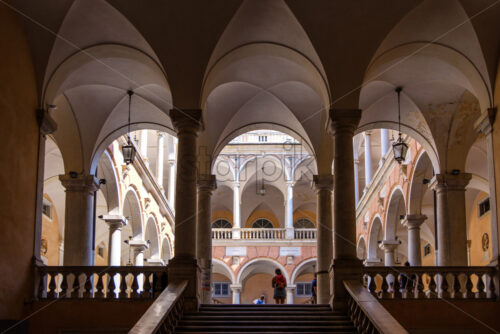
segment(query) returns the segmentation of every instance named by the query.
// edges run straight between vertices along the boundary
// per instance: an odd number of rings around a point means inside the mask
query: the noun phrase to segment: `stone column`
[[[371,133],[367,131],[365,132],[364,133],[364,146],[365,154],[364,152],[365,162],[365,190],[367,189],[372,179],[372,174],[371,153]]]
[[[327,304],[330,299],[330,292],[329,269],[332,262],[333,255],[332,234],[332,199],[333,179],[333,175],[313,175],[313,183],[317,196],[317,296],[318,304]]]
[[[489,191],[490,205],[491,237],[490,235],[492,254],[492,265],[498,265],[500,261],[499,260],[500,249],[499,248],[499,240],[498,217],[497,209],[496,188],[495,161],[495,154],[493,136],[493,124],[496,118],[497,108],[489,108],[487,112],[483,113],[475,124],[476,130],[484,134],[486,142],[487,151],[488,175]],[[500,290],[497,290],[497,296],[500,292]]]
[[[399,246],[401,242],[397,240],[384,240],[379,244],[380,250],[381,248],[384,252],[384,264],[387,268],[388,267],[394,266],[394,255],[395,249]]]
[[[141,130],[141,134],[140,153],[142,158],[146,166],[149,168],[149,160],[147,156],[148,140],[148,130]]]
[[[93,236],[93,215],[94,193],[100,187],[97,179],[94,175],[84,174],[78,174],[75,172],[70,172],[70,174],[60,175],[59,178],[63,186],[66,190],[65,217],[65,224],[64,239],[65,243],[64,262],[64,266],[75,266],[79,265],[86,266],[92,266],[94,263]]]
[[[134,265],[137,266],[143,266],[144,264],[144,251],[149,248],[148,247],[148,243],[146,241],[142,240],[137,240],[133,239],[129,242],[129,246],[131,247],[133,255],[134,261]]]
[[[176,181],[175,222],[175,257],[169,262],[168,271],[170,282],[189,281],[188,286],[185,292],[185,301],[184,312],[197,312],[199,303],[199,292],[198,285],[200,273],[196,258],[196,234],[197,200],[197,138],[201,125],[201,110],[180,110],[174,109],[169,113],[174,127],[177,132],[178,142],[177,161],[178,165]]]
[[[401,223],[408,228],[408,260],[411,266],[421,266],[421,248],[420,231],[420,227],[424,222],[427,218],[427,216],[420,214],[407,214],[405,220]]]
[[[43,197],[44,181],[45,155],[46,137],[57,129],[57,124],[50,115],[48,110],[38,109],[36,112],[39,128],[38,149],[37,174],[36,195],[35,218],[34,240],[33,247],[33,259],[35,265],[42,265],[41,252],[42,218]],[[38,296],[38,291],[34,291],[34,295]],[[60,262],[62,261],[62,257],[60,257]],[[39,275],[36,272],[35,275]]]
[[[168,191],[168,200],[170,205],[173,210],[175,206],[175,185],[176,169],[176,165],[175,160],[168,160],[169,166],[169,170]]]
[[[287,286],[286,289],[286,303],[289,304],[294,304],[294,296],[295,286]]]
[[[241,227],[240,205],[240,185],[239,181],[234,181],[233,184],[233,228],[232,237],[234,239],[240,239],[241,235],[240,229]]]
[[[382,129],[380,130],[381,150],[381,154],[380,165],[382,165],[385,161],[385,157],[387,153],[389,150],[389,133],[388,129]]]
[[[437,255],[436,262],[438,266],[467,266],[467,256],[466,245],[467,241],[466,224],[465,199],[465,188],[471,178],[471,174],[467,173],[461,173],[454,175],[450,173],[438,174],[434,176],[430,183],[430,187],[436,191],[437,207],[437,238],[438,242],[436,251]]]
[[[354,168],[353,149],[353,136],[361,117],[361,109],[335,109],[330,111],[330,115],[328,123],[329,131],[333,134],[335,154],[334,158],[335,170],[334,179],[335,189],[339,190],[334,192],[334,208],[333,212],[334,230],[334,261],[331,269],[333,296],[332,307],[336,310],[346,311],[347,307],[347,292],[342,284],[345,279],[354,279],[359,280],[361,276],[362,266],[361,260],[357,259],[356,248],[356,223],[354,177],[353,172]]]
[[[198,209],[197,232],[197,249],[196,247],[198,262],[201,268],[201,295],[202,303],[209,304],[211,299],[211,269],[212,249],[211,226],[212,215],[211,206],[211,199],[212,193],[216,188],[216,179],[215,175],[201,175],[198,180]]]
[[[286,181],[287,189],[285,207],[285,221],[286,233],[285,235],[286,239],[294,239],[293,216],[293,190],[294,182],[292,181]]]
[[[242,287],[241,285],[232,285],[230,286],[232,293],[232,303],[235,304],[240,304],[240,295]]]
[[[359,160],[356,158],[354,161],[354,182],[355,200],[355,204],[357,205],[359,201],[360,198],[359,193]]]
[[[127,222],[124,216],[116,215],[103,215],[98,218],[103,220],[108,224],[109,228],[108,263],[111,266],[121,266],[121,260],[122,232],[122,227],[126,226]]]
[[[157,181],[161,189],[163,190],[163,178],[164,156],[164,149],[165,151],[164,142],[164,134],[160,132],[158,132],[158,139],[157,144],[158,142],[157,153],[157,162],[156,167],[157,177]]]

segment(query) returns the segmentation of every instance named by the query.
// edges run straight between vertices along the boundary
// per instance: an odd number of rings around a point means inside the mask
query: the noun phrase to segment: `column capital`
[[[198,190],[205,191],[210,191],[210,192],[216,189],[217,185],[216,176],[212,174],[202,174],[198,176],[197,184]]]
[[[396,248],[398,246],[401,244],[401,241],[397,240],[384,240],[379,244],[379,248],[383,250],[387,253],[393,252]]]
[[[165,264],[164,260],[157,258],[151,258],[146,260],[147,263],[154,266],[164,266]]]
[[[120,229],[123,227],[127,225],[127,221],[125,217],[121,215],[112,215],[108,214],[110,215],[100,215],[98,218],[102,219],[104,221],[109,225],[110,229]]]
[[[178,133],[186,131],[189,132],[193,132],[197,133],[202,128],[201,117],[203,112],[199,109],[184,110],[172,109],[170,112],[170,116],[173,125],[175,129]]]
[[[312,187],[317,191],[324,190],[334,191],[333,190],[333,175],[329,174],[323,174],[321,175],[313,175]]]
[[[157,135],[159,138],[163,138],[165,135],[165,133],[160,131],[156,131]]]
[[[66,190],[67,191],[72,191],[79,192],[88,191],[89,193],[93,193],[99,189],[99,181],[94,175],[88,174],[79,174],[71,172],[68,174],[59,175],[59,179]]]
[[[488,108],[485,113],[484,111],[475,123],[474,126],[477,132],[480,132],[486,135],[490,134],[492,132],[494,123],[496,118],[497,108],[495,107],[493,108]]]
[[[335,135],[337,131],[342,130],[346,130],[353,133],[358,126],[359,122],[361,118],[362,110],[358,109],[330,109],[327,125],[328,132]]]
[[[293,187],[296,183],[296,182],[292,180],[288,180],[285,182],[288,187]]]
[[[129,246],[136,252],[142,252],[148,249],[149,245],[146,241],[142,240],[135,240],[133,239],[129,241]]]
[[[38,122],[40,129],[40,133],[43,135],[47,135],[52,133],[56,131],[57,129],[57,124],[53,118],[49,114],[48,110],[42,109],[41,108],[36,110],[36,114]]]
[[[239,187],[240,185],[240,181],[232,181],[233,183],[233,187]]]
[[[460,173],[456,175],[449,173],[444,174],[436,174],[431,180],[429,184],[429,188],[436,191],[447,190],[459,190],[464,191],[466,186],[467,186],[473,175],[469,173]]]
[[[241,292],[242,286],[243,285],[237,284],[232,284],[231,283],[230,288],[233,292]]]
[[[427,215],[417,214],[407,214],[405,218],[401,223],[402,225],[406,227],[410,230],[415,229],[419,229],[422,223],[427,219]]]

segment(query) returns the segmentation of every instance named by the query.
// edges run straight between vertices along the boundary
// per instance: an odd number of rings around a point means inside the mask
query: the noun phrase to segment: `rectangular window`
[[[424,247],[424,256],[426,256],[430,254],[431,252],[431,246],[430,244],[426,244]]]
[[[44,200],[42,206],[42,212],[47,218],[52,219],[52,207],[51,203],[48,202]]]
[[[103,245],[99,245],[97,248],[97,254],[102,258],[104,258],[104,247]]]
[[[311,297],[312,295],[312,283],[310,282],[297,282],[296,285],[296,294],[295,292],[296,297]]]
[[[225,297],[229,297],[231,296],[230,291],[230,283],[228,282],[214,282],[213,285],[213,297],[217,297],[221,298]]]
[[[489,211],[490,211],[490,204],[489,197],[479,203],[478,207],[479,217],[483,216],[483,215]]]

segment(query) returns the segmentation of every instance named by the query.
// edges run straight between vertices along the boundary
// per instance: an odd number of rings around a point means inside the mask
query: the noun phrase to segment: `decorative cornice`
[[[324,174],[320,175],[313,175],[312,188],[317,191],[324,190],[334,191],[333,190],[333,186],[334,182],[333,179],[333,175],[329,174]]]
[[[327,124],[327,128],[328,132],[334,135],[340,130],[354,132],[358,126],[362,115],[362,110],[358,109],[330,109],[329,116]]]
[[[59,179],[67,192],[82,192],[86,191],[92,194],[99,189],[99,181],[94,175],[88,174],[73,174],[69,174],[59,175]]]
[[[47,110],[43,109],[37,109],[36,112],[37,119],[40,129],[40,133],[43,135],[47,135],[52,133],[56,131],[57,129],[57,124],[53,118],[52,118]]]

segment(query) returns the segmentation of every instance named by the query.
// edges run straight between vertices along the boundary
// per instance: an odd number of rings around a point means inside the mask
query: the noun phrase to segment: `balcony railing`
[[[242,228],[238,229],[226,228],[212,228],[212,239],[217,240],[228,240],[233,238],[233,231],[240,231],[240,239],[245,240],[286,240],[286,229],[284,228],[275,229],[271,228]],[[294,229],[293,240],[316,240],[316,229],[312,228],[313,229]]]
[[[119,267],[107,266],[41,266],[36,267],[37,273],[37,279],[36,284],[38,300],[55,299],[106,299],[110,300],[119,299],[148,299],[157,297],[168,284],[168,280],[167,271],[165,266],[148,266],[144,267],[128,266]]]
[[[364,282],[368,290],[376,297],[382,299],[428,299],[441,298],[464,299],[496,299],[496,293],[495,278],[496,272],[496,268],[487,266],[483,267],[453,267],[364,267]]]

